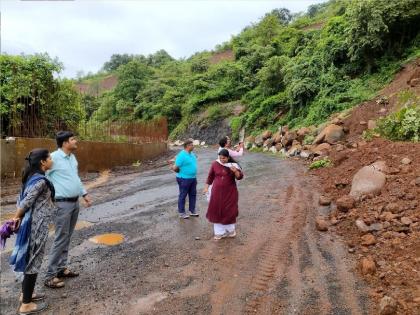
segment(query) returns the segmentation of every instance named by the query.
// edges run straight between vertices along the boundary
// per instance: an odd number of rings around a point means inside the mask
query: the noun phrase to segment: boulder
[[[303,142],[304,139],[306,135],[310,134],[311,130],[310,129],[306,127],[301,127],[303,128],[298,129],[296,133],[297,135],[297,140],[301,142]]]
[[[384,186],[386,181],[386,175],[382,172],[377,169],[377,165],[370,165],[362,168],[354,175],[351,188],[350,195],[357,198],[363,195],[371,194],[375,195],[379,194],[381,190]]]
[[[297,136],[296,132],[290,131],[292,132],[287,132],[283,137],[281,141],[281,142],[284,147],[288,147],[288,146],[292,145],[293,141],[296,140]]]
[[[203,146],[207,143],[204,141],[203,141],[199,144],[202,146]]]
[[[182,146],[183,144],[184,143],[180,140],[176,140],[174,143],[175,146]]]
[[[317,155],[329,154],[327,153],[331,150],[331,145],[328,143],[322,143],[318,145],[313,149],[313,152]]]
[[[344,196],[343,196],[336,200],[336,205],[338,210],[344,212],[346,212],[355,207],[355,200],[352,196],[348,195]]]
[[[318,231],[328,231],[328,223],[325,219],[321,217],[317,217],[316,220],[315,225],[316,223],[316,227]]]
[[[261,134],[263,135],[261,135],[264,140],[269,139],[267,138],[271,138],[272,134],[272,131],[268,130],[265,131]]]
[[[275,144],[280,143],[281,143],[282,135],[280,131],[279,131],[275,133],[274,133],[272,137],[273,141]]]
[[[287,126],[283,126],[279,127],[279,131],[280,131],[282,135],[284,135],[289,131],[289,127],[286,125]]]
[[[273,144],[273,140],[271,139],[266,139],[263,144],[264,147],[270,148]]]
[[[314,154],[310,151],[306,150],[302,150],[300,153],[300,157],[306,159],[311,158],[313,155]]]
[[[258,135],[260,136],[255,137],[255,141],[254,142],[257,147],[261,147],[263,145],[264,141],[263,137],[261,136],[263,135]]]
[[[331,144],[333,144],[341,140],[344,136],[344,134],[343,127],[334,124],[330,124],[321,131],[315,139],[313,143],[318,144],[323,142],[327,142]]]
[[[200,144],[200,140],[193,140],[193,145],[195,146],[199,146]]]
[[[385,161],[380,161],[382,160],[378,161],[377,161],[370,165],[374,168],[374,169],[381,172],[386,173],[388,172],[388,168]]]
[[[362,259],[360,263],[360,268],[363,275],[367,275],[369,274],[373,275],[376,271],[376,265],[374,259],[370,256],[362,258]]]
[[[295,156],[299,154],[302,149],[302,145],[297,141],[295,140],[292,145],[288,152],[287,153],[288,156]]]
[[[396,300],[391,297],[387,296],[384,296],[381,300],[379,306],[379,314],[382,315],[392,315],[397,314],[397,304]]]

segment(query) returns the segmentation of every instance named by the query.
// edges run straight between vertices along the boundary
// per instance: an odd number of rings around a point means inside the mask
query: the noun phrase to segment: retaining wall
[[[77,150],[75,154],[78,160],[80,172],[99,171],[117,166],[130,165],[135,162],[147,160],[155,157],[163,153],[167,150],[167,145],[165,142],[140,144],[120,143],[111,143],[87,141],[79,141]],[[56,150],[56,143],[54,139],[34,138],[15,138],[15,140],[1,140],[1,176],[11,177],[20,176],[27,154],[34,148],[46,148],[52,151]]]

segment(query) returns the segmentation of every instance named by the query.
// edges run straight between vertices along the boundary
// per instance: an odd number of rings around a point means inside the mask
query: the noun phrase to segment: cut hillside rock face
[[[323,142],[327,142],[328,143],[333,144],[343,139],[344,135],[343,127],[333,124],[331,124],[324,128],[315,139],[313,143],[314,144],[319,144]]]
[[[366,166],[362,168],[357,172],[353,178],[351,187],[350,196],[357,198],[361,197],[361,196],[370,194],[375,195],[379,194],[386,182],[386,175],[379,170],[377,165],[373,164],[373,165]]]
[[[206,144],[217,144],[221,138],[232,133],[230,125],[229,119],[220,119],[208,124],[200,122],[198,123],[194,122],[189,125],[187,129],[183,134],[179,136],[179,139],[199,139],[206,142]]]

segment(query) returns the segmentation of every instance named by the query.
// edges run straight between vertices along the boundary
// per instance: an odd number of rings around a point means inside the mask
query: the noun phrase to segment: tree
[[[128,63],[134,59],[134,55],[124,54],[113,54],[108,62],[105,62],[103,66],[103,70],[110,72],[116,71],[119,67]]]

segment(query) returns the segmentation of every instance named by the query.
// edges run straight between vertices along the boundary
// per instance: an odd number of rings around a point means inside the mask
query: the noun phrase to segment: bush
[[[417,104],[404,107],[399,111],[379,120],[377,130],[379,134],[391,140],[407,141],[420,142],[420,105],[418,102]]]
[[[327,158],[326,158],[319,160],[311,163],[311,165],[309,167],[309,169],[317,169],[321,168],[328,167],[332,166],[332,161]]]

